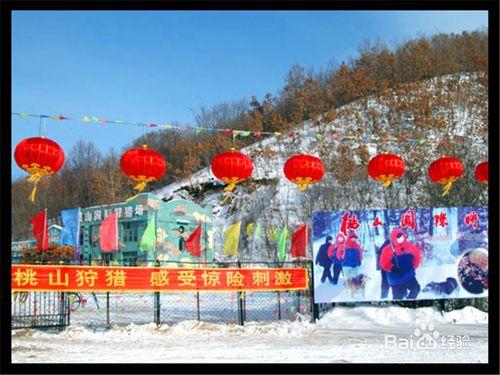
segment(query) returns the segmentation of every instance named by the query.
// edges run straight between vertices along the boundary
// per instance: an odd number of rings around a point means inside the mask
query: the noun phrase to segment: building
[[[162,201],[153,194],[144,193],[139,195],[131,201],[114,204],[88,207],[80,209],[79,232],[79,249],[75,252],[75,256],[86,263],[99,263],[103,260],[115,261],[119,264],[128,265],[134,265],[138,262],[152,261],[159,260],[165,262],[170,262],[173,267],[179,262],[210,262],[214,260],[212,218],[212,206],[202,207],[186,200],[180,199],[167,202]],[[116,211],[118,219],[119,250],[107,253],[100,250],[99,229],[104,219],[112,213]],[[200,224],[202,231],[201,241],[202,249],[200,258],[196,258],[186,251],[185,241]],[[155,250],[144,252],[140,250],[140,243],[143,235],[149,223],[153,224],[156,235]],[[27,248],[36,246],[35,240],[13,242],[11,246],[13,263],[20,263],[23,251]],[[60,237],[63,227],[53,224],[48,227],[50,244],[60,244]]]
[[[84,261],[116,260],[118,264],[133,265],[139,262],[159,260],[177,262],[212,262],[213,255],[212,206],[202,207],[186,200],[181,199],[164,202],[151,193],[143,193],[128,202],[82,208],[80,212],[80,247],[78,256]],[[119,250],[106,253],[100,250],[99,229],[104,219],[113,212],[117,212],[118,219]],[[202,258],[196,258],[186,251],[185,242],[198,226],[202,225]],[[154,251],[140,251],[140,241],[149,223],[154,226],[156,238]]]
[[[22,257],[25,250],[31,247],[37,246],[36,245],[36,241],[34,240],[27,240],[25,241],[16,241],[11,243],[11,250],[12,262],[13,264],[17,264],[22,263]]]
[[[62,229],[62,227],[58,225],[55,224],[48,226],[49,242],[51,244],[59,245],[60,244],[60,240]]]
[[[12,264],[18,264],[22,262],[22,257],[25,250],[31,247],[35,247],[37,242],[33,239],[29,240],[12,242],[11,244]],[[54,245],[60,245],[60,238],[62,227],[55,224],[53,224],[48,227],[49,240],[49,244]]]

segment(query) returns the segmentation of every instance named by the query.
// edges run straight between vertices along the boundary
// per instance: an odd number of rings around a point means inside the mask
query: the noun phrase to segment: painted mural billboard
[[[313,242],[315,297],[315,303],[396,300],[488,297],[488,211],[487,207],[456,207],[452,208],[425,208],[393,210],[339,211],[313,212]]]

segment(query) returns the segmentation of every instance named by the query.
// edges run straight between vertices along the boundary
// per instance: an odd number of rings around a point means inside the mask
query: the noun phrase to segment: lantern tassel
[[[138,192],[135,195],[125,200],[128,202],[134,199],[144,190],[148,183],[148,181],[142,180],[133,188]]]
[[[307,189],[308,185],[308,183],[302,183],[304,184],[300,184],[298,188],[298,191],[302,192],[303,191]]]
[[[34,184],[33,190],[29,196],[29,200],[33,203],[35,202],[36,193],[38,184],[42,177],[46,176],[51,174],[51,168],[48,166],[40,167],[40,165],[36,163],[32,163],[31,165],[24,165],[21,167],[27,171],[27,172],[31,174],[27,179],[27,181]]]
[[[225,196],[221,202],[221,205],[223,205],[228,201],[231,196],[231,192],[227,192]]]
[[[221,205],[223,205],[228,201],[231,196],[231,192],[233,191],[236,186],[237,182],[236,181],[234,182],[229,182],[227,186],[224,189],[224,191],[227,191],[226,195],[223,200],[222,199]]]
[[[446,183],[443,188],[443,192],[442,195],[443,197],[448,194],[451,188],[454,181],[452,178],[451,180]]]
[[[313,181],[311,177],[306,177],[304,178],[298,177],[295,179],[291,181],[297,184],[298,184],[298,191],[302,192],[302,191],[306,190],[309,185],[315,182],[316,181]]]
[[[394,178],[395,178],[394,174],[390,174],[386,175],[382,175],[377,178],[378,181],[382,182],[382,187],[384,188],[388,188],[391,184]]]
[[[221,203],[221,205],[223,205],[228,201],[232,194],[231,194],[234,189],[235,189],[236,185],[236,183],[232,183],[231,181],[223,190],[227,192],[224,198]]]
[[[223,189],[228,192],[232,192],[235,188],[236,187],[236,183],[230,183]]]
[[[33,203],[35,202],[35,199],[37,190],[37,186],[42,176],[40,173],[36,173],[28,177],[27,181],[35,184],[32,191],[29,196],[29,200]]]

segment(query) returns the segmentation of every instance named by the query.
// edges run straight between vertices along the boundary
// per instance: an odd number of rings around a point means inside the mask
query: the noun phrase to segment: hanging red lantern
[[[299,186],[298,190],[301,191],[305,190],[309,185],[314,184],[321,180],[324,174],[324,169],[322,161],[317,157],[304,153],[302,154],[293,156],[287,160],[284,166],[284,173],[287,179]]]
[[[389,153],[383,153],[376,156],[371,159],[368,165],[368,171],[370,176],[377,181],[382,182],[382,186],[385,188],[391,185],[392,180],[400,178],[404,174],[405,170],[405,163],[403,159],[399,156],[395,154]]]
[[[138,194],[144,190],[148,183],[156,181],[164,175],[166,171],[166,165],[165,160],[162,155],[155,151],[148,149],[146,144],[141,147],[134,148],[127,151],[121,156],[120,163],[121,171],[130,178],[138,183],[134,188],[137,192],[137,194],[126,200],[129,201],[135,198]]]
[[[243,181],[251,176],[253,169],[253,164],[251,158],[231,147],[230,151],[221,153],[214,157],[211,163],[211,169],[216,178],[228,184],[224,190],[228,192],[222,202],[223,205],[227,200],[237,184]]]
[[[453,183],[459,179],[460,179],[464,172],[463,166],[460,160],[456,158],[450,157],[441,157],[441,158],[433,162],[430,166],[428,171],[430,179],[435,182],[443,185],[443,191],[442,196],[445,196],[450,190]]]
[[[19,167],[27,172],[31,175],[26,181],[32,182],[34,186],[29,198],[31,202],[34,202],[38,183],[42,177],[51,175],[57,173],[62,167],[64,163],[65,157],[63,150],[57,143],[50,139],[42,137],[32,137],[24,140],[17,144],[14,153],[14,157],[16,162]]]
[[[488,184],[488,161],[481,163],[477,165],[475,172],[475,176],[478,181],[485,184]]]

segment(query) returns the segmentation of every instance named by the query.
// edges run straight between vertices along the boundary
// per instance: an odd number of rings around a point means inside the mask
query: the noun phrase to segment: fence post
[[[278,312],[278,319],[281,320],[281,308],[280,293],[282,292],[278,291],[277,292],[277,296]]]
[[[60,325],[59,330],[63,330],[66,325],[66,323],[69,324],[69,314],[70,314],[69,310],[66,305],[66,293],[61,291],[60,296],[59,317],[59,323]],[[67,316],[67,320],[66,322],[66,318]]]
[[[243,308],[244,310],[243,301],[243,296],[242,292],[238,291],[237,293],[238,305],[238,315],[239,325],[243,326],[244,324],[244,313]],[[241,264],[239,260],[237,263],[238,268],[241,268]]]
[[[318,303],[317,305],[314,301],[314,290],[315,288],[314,283],[313,262],[312,260],[309,264],[308,271],[310,279],[310,287],[309,292],[311,299],[311,322],[314,324],[319,317]]]
[[[200,295],[199,291],[196,292],[197,308],[197,320],[200,321]]]
[[[106,292],[106,323],[108,330],[111,326],[110,319],[110,292]]]
[[[159,326],[161,323],[161,315],[160,296],[160,292],[154,292],[154,320],[157,326]],[[158,259],[155,263],[155,267],[159,267],[160,265],[158,261]]]
[[[242,292],[243,311],[243,321],[246,321],[247,320],[246,315],[246,292]]]
[[[110,291],[106,292],[106,324],[108,329],[111,328],[110,313]],[[105,261],[105,266],[109,266],[109,261]]]
[[[299,290],[298,289],[296,293],[297,301],[297,313],[300,313],[300,308],[301,300],[300,302],[301,291]],[[295,267],[300,267],[302,264],[300,260],[297,260]]]

